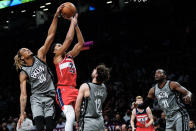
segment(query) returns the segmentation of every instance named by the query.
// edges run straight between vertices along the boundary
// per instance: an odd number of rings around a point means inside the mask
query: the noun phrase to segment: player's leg
[[[175,122],[176,124],[175,118],[171,118],[167,120],[166,121],[166,127],[165,131],[176,131],[175,128]]]
[[[45,118],[46,126],[46,131],[53,131],[53,129],[54,129],[56,125],[55,126],[55,121],[54,117],[50,116]]]
[[[57,92],[57,97],[62,110],[66,118],[66,121],[65,130],[73,130],[73,126],[75,119],[75,114],[74,109],[72,105],[75,101],[77,97],[78,96],[74,94],[77,94],[75,93],[76,91],[72,88],[69,86],[60,86],[62,87],[58,87]]]
[[[99,129],[97,130],[101,131],[105,131],[104,120],[102,116],[101,118],[99,118],[98,122],[99,120]]]
[[[44,129],[44,116],[37,116],[34,118],[36,129],[38,131],[43,131]]]
[[[45,104],[44,109],[45,119],[46,127],[46,131],[53,131],[53,130],[55,127],[55,118],[54,120],[55,116],[55,108],[54,104],[55,100],[53,97],[46,97],[48,96],[42,98],[42,100],[43,100]]]
[[[176,124],[176,130],[179,131],[189,131],[190,130],[189,127],[189,119],[190,121],[189,116],[188,114],[186,115],[184,115],[177,119]]]
[[[35,124],[37,131],[43,131],[44,129],[44,111],[42,107],[43,107],[42,102],[40,96],[31,96],[30,98],[31,108],[33,116],[35,123]]]
[[[72,131],[73,130],[73,126],[75,119],[75,113],[72,105],[64,105],[63,108],[62,107],[64,113],[66,117],[65,131],[67,130],[68,131]]]

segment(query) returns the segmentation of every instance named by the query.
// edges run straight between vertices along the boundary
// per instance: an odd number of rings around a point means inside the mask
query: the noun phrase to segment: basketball
[[[66,17],[67,18],[69,18],[75,15],[76,13],[76,9],[75,5],[70,2],[66,2],[65,4],[64,2],[64,6],[62,10],[62,15]]]

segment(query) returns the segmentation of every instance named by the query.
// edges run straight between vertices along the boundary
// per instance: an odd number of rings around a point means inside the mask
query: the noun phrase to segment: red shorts
[[[73,105],[74,107],[75,103],[75,102],[77,98],[78,93],[78,89],[74,88],[76,87],[68,86],[58,86],[56,90],[56,100],[59,105],[61,108],[65,105]]]
[[[137,126],[136,131],[154,131],[156,130],[152,127],[153,128],[144,128],[138,127]]]

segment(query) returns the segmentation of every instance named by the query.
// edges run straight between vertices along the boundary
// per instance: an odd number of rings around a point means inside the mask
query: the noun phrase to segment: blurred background
[[[118,125],[126,124],[127,130],[129,130],[129,120],[122,118],[129,112],[128,117],[130,114],[130,107],[136,96],[140,95],[145,98],[149,90],[154,83],[153,78],[155,70],[159,68],[165,69],[168,74],[168,79],[173,80],[178,82],[189,90],[194,94],[195,92],[195,82],[194,84],[196,69],[195,59],[196,53],[196,9],[193,1],[161,0],[70,0],[76,7],[79,14],[78,23],[84,37],[85,41],[93,41],[94,43],[89,50],[82,51],[79,56],[75,57],[75,62],[78,74],[77,85],[77,89],[82,83],[90,80],[90,75],[92,70],[97,64],[102,63],[111,68],[111,78],[107,85],[109,93],[103,109],[106,126],[112,130]],[[67,0],[0,0],[0,51],[1,59],[0,82],[0,120],[1,126],[6,124],[10,130],[14,130],[14,126],[17,121],[20,111],[19,101],[20,91],[18,75],[14,66],[14,57],[20,48],[25,47],[31,49],[36,55],[38,49],[42,46],[47,36],[48,29],[58,6]],[[54,42],[63,42],[65,38],[70,22],[60,17],[59,19],[56,36]],[[155,101],[152,107],[154,118],[159,123],[161,116],[161,112]],[[195,121],[196,117],[194,97],[191,105],[187,105],[191,119]],[[48,52],[47,61],[49,66],[55,75],[55,69],[52,60],[52,54]],[[61,119],[62,115],[60,110],[57,106],[57,124]],[[28,100],[26,111],[32,120],[30,105]],[[121,119],[121,124],[116,124],[118,120],[119,114]],[[75,37],[70,49],[77,42]],[[30,88],[28,85],[28,93],[30,97]]]

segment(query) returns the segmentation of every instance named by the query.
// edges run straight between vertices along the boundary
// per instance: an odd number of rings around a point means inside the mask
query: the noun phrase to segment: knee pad
[[[51,116],[45,118],[46,127],[46,131],[53,131],[53,130],[56,126],[56,124],[54,118]]]
[[[34,118],[34,120],[36,127],[37,131],[43,131],[44,129],[44,116],[38,116]]]

